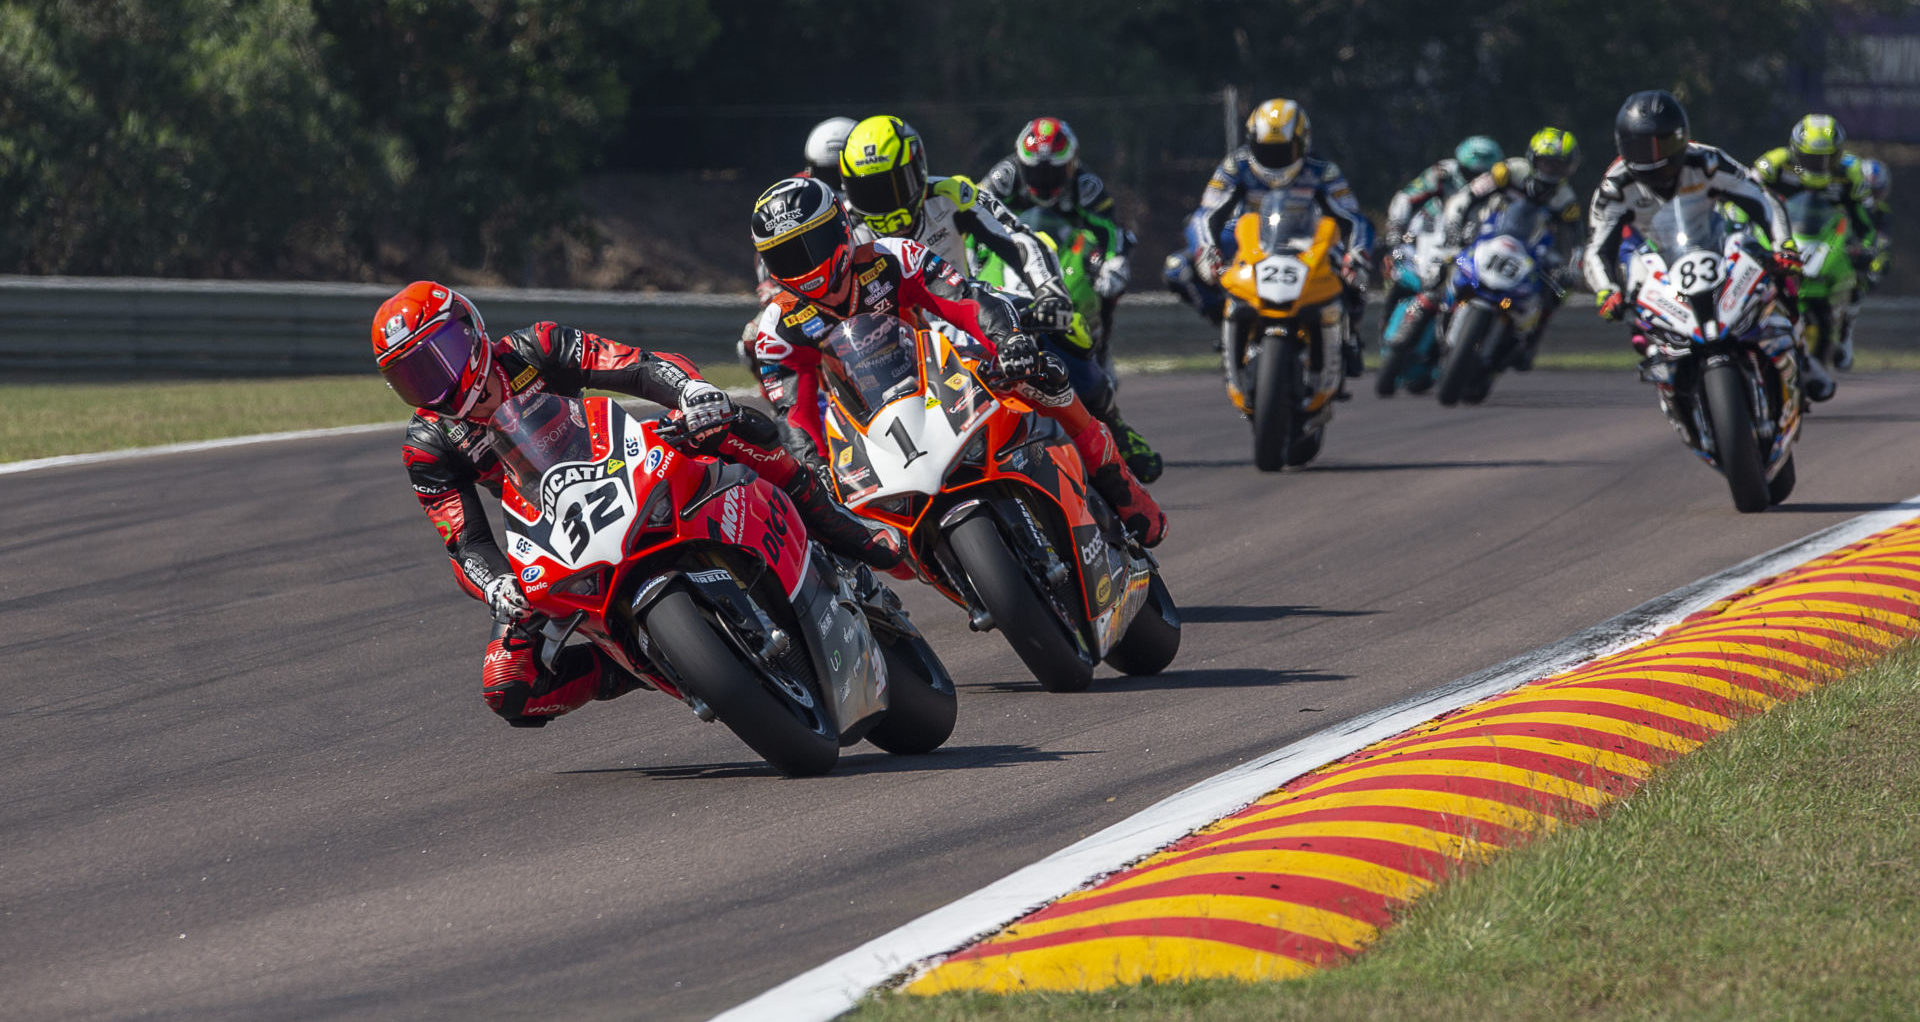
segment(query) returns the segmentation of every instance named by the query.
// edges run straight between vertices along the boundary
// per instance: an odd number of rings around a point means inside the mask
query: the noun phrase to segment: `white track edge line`
[[[79,466],[139,458],[197,452],[263,443],[335,437],[388,429],[403,429],[410,420],[396,420],[380,423],[248,435],[108,451],[55,456],[0,464],[0,475],[18,474],[44,469]],[[726,391],[732,397],[758,396],[756,388],[732,388]],[[646,402],[622,400],[623,405],[642,404]]]
[[[854,1007],[863,995],[928,959],[942,956],[1096,879],[1116,871],[1235,811],[1295,778],[1447,712],[1644,642],[1695,612],[1756,582],[1920,516],[1920,494],[1900,502],[1834,525],[1676,589],[1595,626],[1492,667],[1339,724],[1202,781],[959,900],[928,913],[712,1018],[711,1022],[826,1022]]]

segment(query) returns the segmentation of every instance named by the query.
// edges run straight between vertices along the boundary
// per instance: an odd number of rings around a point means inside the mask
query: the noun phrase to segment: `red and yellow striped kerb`
[[[1694,749],[1735,722],[1818,686],[1920,632],[1920,522],[1909,522],[1750,587],[1692,616],[1649,642],[1456,711],[1307,774],[1122,872],[1056,901],[932,967],[905,988],[920,995],[950,991],[1089,990],[1145,981],[1287,978],[1339,963],[1373,941],[1396,910],[1449,875],[1539,832],[1584,819],[1644,781],[1658,765]]]

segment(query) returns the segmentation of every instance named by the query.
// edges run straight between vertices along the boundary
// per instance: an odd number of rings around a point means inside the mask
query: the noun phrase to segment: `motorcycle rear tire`
[[[1254,462],[1259,471],[1277,471],[1288,464],[1288,448],[1296,437],[1301,416],[1300,342],[1289,336],[1269,335],[1263,339],[1256,370],[1258,382],[1254,395]]]
[[[1793,455],[1789,453],[1784,463],[1768,484],[1768,491],[1770,506],[1784,503],[1792,493],[1796,483],[1796,473]]]
[[[656,651],[672,667],[686,689],[711,707],[720,721],[779,772],[790,777],[823,775],[836,764],[840,746],[837,733],[824,733],[805,722],[787,700],[770,691],[758,668],[748,662],[718,633],[689,594],[677,590],[661,597],[646,613],[645,628]],[[832,721],[822,704],[815,707],[823,723]],[[816,690],[811,696],[820,704],[824,697]]]
[[[1012,648],[1043,688],[1054,693],[1083,691],[1091,684],[1093,667],[1082,658],[1076,643],[1005,541],[993,520],[983,515],[969,518],[957,524],[948,535],[950,546],[981,601]]]
[[[1171,664],[1179,649],[1181,638],[1181,623],[1177,607],[1157,572],[1150,577],[1147,601],[1104,659],[1107,664],[1130,676],[1144,676],[1158,674]]]
[[[1450,324],[1457,340],[1447,355],[1437,392],[1438,401],[1442,406],[1453,407],[1473,387],[1479,375],[1485,371],[1480,353],[1482,344],[1497,313],[1490,307],[1473,302],[1460,312],[1461,322]]]
[[[887,752],[898,755],[924,754],[938,748],[951,736],[957,716],[957,697],[952,679],[922,636],[884,635],[877,629],[873,630],[887,664],[889,707],[883,719],[866,734],[868,741]]]
[[[1701,381],[1702,395],[1707,404],[1708,418],[1714,433],[1716,462],[1725,477],[1736,508],[1743,513],[1763,512],[1771,503],[1759,443],[1754,431],[1744,375],[1738,366],[1727,364],[1707,367]]]

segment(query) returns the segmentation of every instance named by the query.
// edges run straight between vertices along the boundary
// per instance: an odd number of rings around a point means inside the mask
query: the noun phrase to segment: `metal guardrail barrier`
[[[296,375],[372,372],[369,326],[373,312],[395,287],[383,284],[282,283],[0,276],[0,362],[8,379],[72,377],[107,378]],[[507,331],[546,318],[641,346],[687,354],[699,363],[732,362],[741,328],[757,309],[752,296],[475,288],[466,290],[495,332]],[[1213,330],[1166,292],[1144,291],[1126,297],[1116,319],[1115,352],[1123,357],[1209,353],[1215,338]],[[1877,297],[1867,301],[1858,330],[1862,347],[1920,347],[1906,323],[1920,313],[1920,299]],[[1553,324],[1546,346],[1555,350],[1604,350],[1625,346],[1623,328],[1600,322],[1589,313],[1584,296],[1576,296]],[[1381,312],[1377,301],[1368,312],[1364,335],[1375,338]]]

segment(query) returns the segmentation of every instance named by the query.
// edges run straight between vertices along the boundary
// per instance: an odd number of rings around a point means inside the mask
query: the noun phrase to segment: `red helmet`
[[[495,360],[481,317],[468,299],[443,284],[418,280],[385,301],[372,319],[371,338],[379,369],[391,388],[410,405],[455,417],[465,417],[482,397]]]
[[[1016,167],[1023,190],[1038,204],[1053,206],[1073,183],[1077,172],[1077,140],[1065,121],[1052,117],[1039,117],[1028,123],[1022,130],[1016,149]]]

